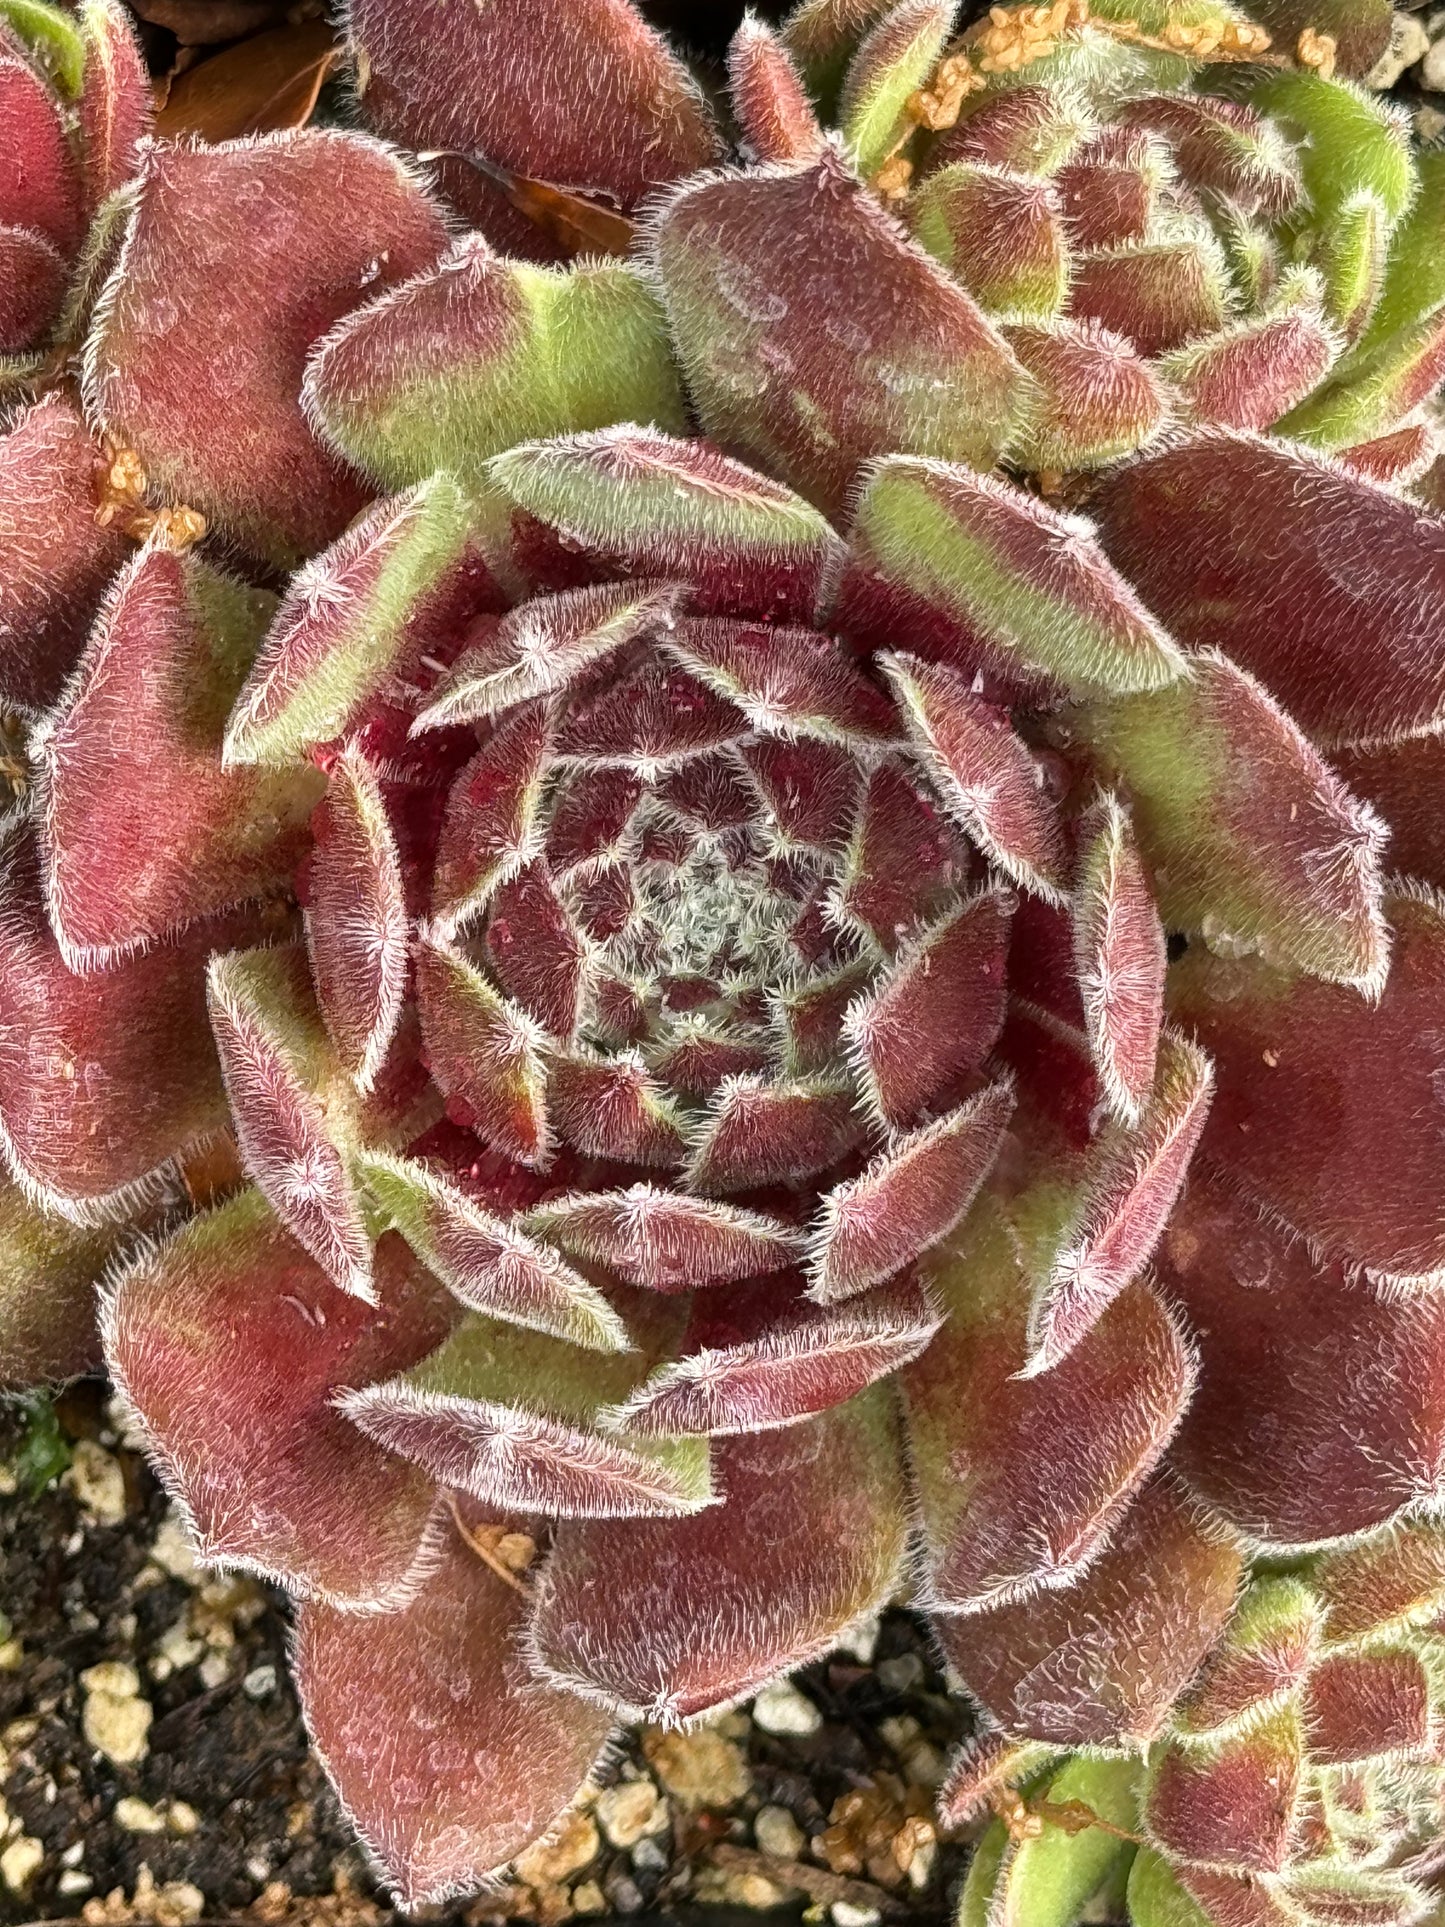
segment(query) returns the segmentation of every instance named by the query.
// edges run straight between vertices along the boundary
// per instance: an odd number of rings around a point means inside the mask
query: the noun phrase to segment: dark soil
[[[33,1496],[22,1487],[0,1497],[0,1868],[18,1839],[36,1865],[19,1889],[0,1880],[0,1924],[71,1918],[92,1927],[232,1922],[238,1927],[377,1927],[394,1919],[311,1754],[285,1667],[288,1621],[284,1597],[252,1582],[184,1571],[181,1542],[165,1500],[142,1458],[118,1437],[100,1385],[83,1383],[57,1401],[54,1464],[78,1453],[71,1469]],[[821,1920],[838,1901],[841,1927],[868,1927],[869,1916],[924,1927],[945,1920],[967,1849],[930,1840],[930,1786],[962,1727],[917,1621],[903,1612],[888,1614],[867,1660],[843,1652],[800,1676],[798,1686],[821,1718],[811,1733],[771,1733],[745,1712],[731,1714],[704,1739],[635,1734],[609,1777],[657,1785],[660,1806],[645,1838],[617,1848],[589,1815],[509,1893],[431,1917],[474,1926],[509,1916],[552,1926],[572,1916],[756,1920],[737,1907],[809,1908]],[[85,1734],[86,1672],[107,1661],[131,1667],[154,1714],[144,1758],[117,1766]],[[0,1466],[12,1463],[27,1434],[21,1413],[0,1410]],[[780,1808],[795,1826],[791,1876],[759,1850],[778,1838]]]

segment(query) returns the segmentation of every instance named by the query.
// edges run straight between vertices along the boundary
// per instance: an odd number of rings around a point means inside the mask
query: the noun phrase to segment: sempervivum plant
[[[581,1795],[618,1719],[705,1717],[814,1657],[895,1597],[923,1608],[978,1720],[941,1798],[952,1824],[996,1808],[962,1901],[966,1921],[1062,1927],[1125,1873],[1134,1927],[1387,1927],[1419,1917],[1440,1828],[1445,1602],[1445,1136],[1445,527],[1410,491],[1436,455],[1427,405],[1445,358],[1445,168],[1332,68],[1349,15],[1286,43],[1217,5],[999,8],[959,40],[936,0],[808,0],[779,34],[749,21],[733,45],[729,121],[622,0],[354,1],[349,27],[369,134],[322,130],[215,148],[145,144],[82,271],[0,454],[0,685],[19,739],[0,931],[7,1371],[74,1370],[97,1253],[122,1248],[103,1298],[107,1357],[207,1558],[276,1577],[297,1595],[296,1674],[315,1742],[362,1833],[409,1903],[476,1887]]]

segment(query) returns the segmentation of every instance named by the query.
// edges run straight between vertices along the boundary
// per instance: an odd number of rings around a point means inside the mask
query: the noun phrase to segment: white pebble
[[[764,1730],[775,1735],[807,1735],[818,1731],[822,1724],[822,1716],[816,1706],[788,1681],[781,1681],[764,1689],[756,1698],[752,1710],[754,1721]]]
[[[1421,85],[1431,91],[1445,92],[1445,36],[1433,44],[1421,63],[1419,74]]]
[[[181,1523],[173,1514],[164,1520],[150,1549],[150,1560],[171,1577],[196,1584],[203,1575],[203,1569],[197,1557],[192,1543]]]
[[[875,1652],[881,1628],[880,1615],[873,1614],[865,1617],[849,1630],[839,1641],[839,1650],[848,1653],[863,1665],[871,1663]]]
[[[275,1666],[270,1664],[263,1664],[246,1673],[242,1683],[245,1694],[253,1700],[261,1700],[275,1692],[277,1685],[277,1674]]]
[[[594,1805],[595,1816],[605,1838],[616,1848],[629,1848],[647,1834],[666,1824],[666,1810],[652,1781],[647,1778],[634,1781],[625,1781],[599,1792]]]
[[[835,1927],[878,1927],[882,1916],[877,1908],[856,1905],[843,1901],[834,1901],[830,1909],[831,1917]]]
[[[791,1813],[786,1808],[775,1805],[766,1805],[759,1810],[754,1821],[754,1833],[757,1845],[763,1853],[783,1859],[796,1860],[806,1844],[806,1837]]]
[[[154,1713],[149,1701],[139,1695],[139,1679],[134,1667],[122,1662],[105,1662],[91,1668],[80,1676],[86,1694],[81,1725],[89,1743],[117,1765],[134,1764],[145,1757],[149,1749],[148,1736]]]
[[[70,1868],[60,1875],[57,1884],[58,1893],[65,1896],[78,1895],[89,1892],[93,1885],[92,1878],[86,1874]]]
[[[166,1822],[162,1815],[145,1801],[135,1796],[125,1796],[118,1801],[114,1810],[115,1821],[124,1831],[140,1834],[154,1834],[165,1831]]]
[[[0,1852],[0,1878],[12,1892],[23,1893],[43,1864],[45,1856],[43,1844],[35,1837],[22,1834]]]
[[[125,1518],[127,1506],[124,1476],[119,1462],[114,1455],[93,1440],[81,1439],[74,1447],[71,1464],[61,1482],[70,1487],[87,1518],[96,1525],[107,1527],[119,1525]]]
[[[1397,11],[1393,16],[1389,43],[1385,52],[1366,78],[1365,84],[1373,90],[1384,91],[1394,86],[1404,72],[1422,58],[1430,48],[1430,37],[1421,21],[1413,14]]]

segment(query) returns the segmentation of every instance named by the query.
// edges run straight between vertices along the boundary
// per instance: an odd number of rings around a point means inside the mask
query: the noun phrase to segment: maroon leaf
[[[1368,1652],[1327,1654],[1310,1675],[1304,1698],[1305,1725],[1312,1757],[1327,1765],[1346,1765],[1374,1759],[1430,1759],[1437,1743],[1435,1689],[1422,1656],[1407,1646],[1374,1647]]]
[[[325,800],[314,821],[314,845],[308,870],[307,937],[317,1000],[329,1035],[342,1064],[363,1091],[374,1083],[400,1022],[407,984],[409,927],[401,860],[376,772],[360,753],[349,749],[331,763]]]
[[[950,1613],[982,1610],[1071,1582],[1087,1568],[1137,1489],[1154,1468],[1189,1398],[1194,1375],[1187,1347],[1161,1302],[1142,1281],[1125,1289],[1070,1355],[1046,1375],[1026,1378],[1028,1287],[1001,1214],[986,1193],[962,1228],[920,1268],[926,1283],[942,1300],[948,1320],[927,1351],[900,1374],[923,1540],[927,1597],[933,1609]]]
[[[43,826],[51,916],[66,956],[82,968],[113,960],[191,921],[275,890],[287,881],[306,850],[309,817],[324,785],[316,770],[223,770],[221,752],[227,714],[259,646],[275,598],[222,575],[191,554],[177,554],[157,538],[116,578],[62,706],[34,738],[46,784]]]
[[[1216,1061],[1219,1092],[1201,1153],[1260,1206],[1329,1253],[1389,1278],[1431,1280],[1445,1268],[1445,1222],[1439,1209],[1445,1147],[1434,1123],[1445,1038],[1439,1023],[1441,987],[1445,980],[1445,910],[1428,892],[1401,889],[1385,899],[1394,934],[1394,954],[1382,995],[1374,1008],[1346,987],[1318,983],[1252,960],[1218,957],[1193,945],[1171,973],[1170,1002],[1177,1021],[1191,1026]]]
[[[37,232],[67,257],[81,236],[82,210],[80,185],[58,104],[38,74],[22,60],[6,56],[0,42],[0,122],[7,130],[6,147],[0,159],[0,204],[7,224]]]
[[[1445,888],[1445,734],[1429,734],[1357,748],[1336,749],[1330,757],[1335,768],[1354,793],[1373,805],[1390,829],[1389,855],[1393,866],[1402,874]]]
[[[322,1603],[306,1603],[297,1615],[294,1662],[305,1721],[346,1813],[376,1857],[401,1906],[410,1909],[472,1891],[545,1832],[582,1790],[609,1734],[609,1718],[572,1695],[557,1692],[533,1680],[520,1650],[525,1604],[453,1533],[424,1586],[398,1611],[361,1617]]]
[[[1222,262],[1203,241],[1187,240],[1178,242],[1138,243],[1076,256],[1070,281],[1068,311],[1071,316],[1094,321],[1131,341],[1141,354],[1153,357],[1177,348],[1195,336],[1218,329],[1226,320],[1227,279]]]
[[[1301,1786],[1303,1739],[1298,1712],[1290,1708],[1208,1746],[1171,1744],[1151,1765],[1144,1817],[1150,1838],[1169,1856],[1218,1868],[1239,1868],[1268,1873],[1280,1873],[1289,1862]]]
[[[1328,369],[1337,351],[1337,337],[1317,312],[1299,309],[1247,320],[1184,347],[1166,362],[1164,372],[1182,389],[1194,414],[1201,420],[1243,430],[1266,430],[1315,388]]]
[[[1021,413],[1026,381],[1010,350],[966,293],[902,235],[835,151],[830,150],[813,163],[767,174],[719,177],[685,185],[665,207],[654,229],[655,260],[683,367],[705,432],[782,476],[829,513],[841,508],[862,463],[894,449],[992,466]]]
[[[721,1441],[716,1460],[727,1503],[684,1520],[563,1525],[540,1577],[531,1642],[545,1676],[628,1717],[677,1722],[736,1701],[827,1651],[892,1594],[904,1554],[905,1530],[895,1427],[883,1396],[876,1391],[792,1427]]]
[[[1195,647],[1218,647],[1258,677],[1313,738],[1326,745],[1422,732],[1445,716],[1445,664],[1436,643],[1445,614],[1445,524],[1414,505],[1354,477],[1299,445],[1215,430],[1143,459],[1112,475],[1095,500],[1106,546],[1175,635]],[[1344,544],[1358,559],[1346,573],[1337,564]]]
[[[0,545],[7,559],[0,581],[0,698],[28,715],[53,704],[78,658],[110,578],[127,553],[128,544],[120,529],[97,524],[98,482],[104,470],[103,458],[74,407],[54,394],[21,415],[0,444]]]
[[[861,999],[848,1010],[843,1029],[872,1107],[891,1126],[907,1125],[966,1074],[980,1067],[1001,1033],[1004,1009],[1004,978],[1012,903],[1001,891],[986,891],[970,898],[900,952],[891,969],[868,998]]]
[[[991,1085],[960,1108],[897,1138],[858,1175],[825,1194],[812,1234],[810,1297],[825,1305],[846,1299],[892,1276],[950,1233],[965,1215],[997,1155],[1014,1105],[1011,1087],[1006,1081]]]
[[[1017,443],[1018,457],[1036,470],[1058,472],[1103,466],[1147,443],[1164,420],[1166,409],[1163,388],[1149,362],[1122,336],[1092,322],[1058,319],[1041,324],[1017,324],[1004,330],[1017,358],[1036,384],[1040,396]]]
[[[515,172],[604,193],[630,210],[652,188],[719,159],[719,139],[698,89],[662,40],[624,0],[542,0],[524,11],[467,9],[461,16],[442,0],[356,0],[347,17],[364,112],[377,131],[411,149],[447,149],[483,157]],[[479,173],[454,161],[442,170],[447,192],[500,246],[527,254],[549,254],[532,224],[508,212],[501,198]]]
[[[85,55],[78,114],[86,209],[92,215],[107,195],[127,182],[136,171],[141,141],[151,128],[152,108],[150,80],[129,14],[116,0],[89,0],[81,16]]]
[[[1433,1294],[1385,1298],[1339,1264],[1317,1265],[1300,1242],[1288,1240],[1215,1183],[1196,1176],[1176,1211],[1159,1251],[1159,1284],[1183,1308],[1200,1355],[1200,1385],[1174,1448],[1175,1464],[1205,1499],[1255,1538],[1279,1545],[1309,1544],[1359,1533],[1388,1521],[1415,1497],[1437,1493],[1445,1460],[1445,1308]]]
[[[810,736],[862,749],[896,741],[898,733],[893,705],[848,660],[839,648],[813,631],[716,618],[680,620],[667,648],[709,687],[738,706],[759,732]]]
[[[34,230],[0,226],[0,355],[17,356],[40,341],[58,315],[68,281],[68,271],[64,259],[50,241]]]
[[[548,1200],[528,1214],[527,1227],[585,1262],[600,1265],[636,1286],[672,1293],[774,1272],[793,1264],[803,1251],[803,1236],[779,1221],[753,1211],[638,1184],[620,1192],[581,1192]]]
[[[1149,1742],[1161,1733],[1174,1702],[1212,1646],[1233,1608],[1243,1559],[1235,1543],[1162,1473],[1146,1486],[1105,1551],[1070,1585],[1037,1593],[1027,1601],[970,1615],[935,1617],[934,1630],[967,1689],[1006,1733],[1070,1746]]]
[[[1083,826],[1072,912],[1077,975],[1084,1017],[1100,1082],[1117,1118],[1128,1124],[1137,1123],[1154,1082],[1162,1024],[1166,953],[1165,935],[1126,813],[1114,796],[1105,797]]]
[[[862,1140],[867,1126],[855,1107],[853,1091],[846,1082],[828,1078],[802,1078],[775,1083],[747,1074],[728,1081],[718,1093],[701,1122],[687,1173],[689,1187],[707,1193],[738,1191],[811,1176],[826,1169]]]
[[[432,1286],[399,1239],[388,1238],[377,1248],[377,1306],[342,1295],[276,1221],[257,1191],[248,1191],[218,1210],[193,1219],[163,1245],[135,1259],[111,1286],[103,1316],[110,1373],[145,1425],[155,1463],[193,1529],[203,1558],[264,1573],[306,1596],[322,1597],[350,1610],[396,1607],[412,1595],[436,1556],[435,1495],[430,1482],[412,1466],[373,1445],[334,1409],[334,1394],[405,1368],[439,1343],[456,1311],[439,1286]]]
[[[1445,1608],[1445,1527],[1430,1520],[1414,1520],[1362,1542],[1327,1554],[1317,1567],[1313,1581],[1325,1608],[1330,1639],[1340,1643],[1379,1633],[1396,1633],[1434,1621]]]
[[[549,717],[542,703],[530,703],[505,718],[456,778],[448,798],[432,879],[431,928],[448,940],[493,893],[539,853],[542,782],[551,747]]]
[[[540,1029],[526,1012],[498,992],[458,954],[440,945],[424,942],[418,945],[416,960],[418,1006],[430,1073],[448,1101],[448,1116],[476,1132],[484,1142],[530,1166],[546,1165],[550,1150]]]
[[[758,162],[791,163],[812,161],[822,150],[824,136],[788,47],[761,18],[748,13],[736,31],[728,50],[729,98],[750,157]]]
[[[205,959],[213,950],[251,941],[261,932],[257,917],[241,914],[189,927],[181,936],[98,976],[76,976],[68,970],[43,912],[36,855],[23,834],[11,833],[0,882],[0,1148],[13,1177],[32,1198],[81,1221],[126,1210],[136,1187],[158,1175],[176,1154],[198,1145],[227,1122],[227,1104],[205,1010]]]
[[[312,438],[298,399],[306,355],[333,322],[364,298],[417,271],[438,255],[447,240],[440,216],[414,178],[391,153],[355,134],[313,129],[214,147],[156,146],[145,157],[121,272],[110,283],[89,353],[89,397],[95,416],[138,453],[158,487],[200,511],[259,558],[285,567],[337,536],[365,500],[359,484]],[[364,224],[346,214],[360,205],[368,210]],[[252,206],[265,206],[265,222],[252,220]],[[225,303],[213,299],[217,285],[229,291]]]

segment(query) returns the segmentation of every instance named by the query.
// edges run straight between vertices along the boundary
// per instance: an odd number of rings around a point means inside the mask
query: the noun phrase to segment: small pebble
[[[607,1910],[607,1900],[600,1886],[594,1881],[588,1881],[580,1884],[572,1890],[571,1897],[573,1909],[576,1913],[583,1914],[603,1913]]]
[[[117,1765],[132,1765],[145,1757],[149,1749],[148,1736],[154,1713],[149,1701],[139,1695],[139,1676],[130,1664],[111,1661],[92,1667],[80,1676],[86,1694],[82,1720],[83,1730],[89,1743]]]
[[[276,1691],[277,1683],[277,1671],[273,1664],[264,1664],[254,1668],[246,1674],[242,1682],[243,1690],[248,1697],[258,1701],[267,1697]]]
[[[1394,86],[1406,69],[1412,66],[1429,51],[1430,37],[1421,21],[1413,14],[1396,11],[1393,16],[1389,43],[1385,52],[1366,78],[1365,85],[1374,91],[1385,91]]]
[[[646,1835],[631,1848],[630,1859],[635,1870],[644,1875],[663,1873],[668,1865],[668,1855],[666,1849],[656,1836]]]
[[[20,1666],[23,1656],[23,1649],[21,1641],[13,1637],[0,1643],[0,1671],[15,1671]]]
[[[764,1853],[783,1859],[796,1860],[806,1846],[806,1837],[791,1813],[786,1808],[776,1805],[767,1805],[760,1809],[754,1821],[754,1834],[758,1848]]]
[[[835,1927],[879,1927],[881,1915],[878,1909],[842,1901],[834,1901],[830,1909],[831,1917]]]
[[[1432,45],[1420,65],[1419,78],[1422,86],[1431,91],[1445,92],[1445,36]]]
[[[197,1557],[192,1543],[178,1519],[172,1514],[164,1520],[150,1549],[150,1560],[171,1577],[196,1585],[204,1576],[204,1570]]]
[[[171,1800],[166,1810],[166,1820],[168,1828],[174,1834],[185,1837],[192,1835],[199,1830],[200,1818],[195,1809],[186,1802],[179,1800]]]
[[[0,1852],[0,1879],[13,1893],[23,1893],[43,1864],[46,1852],[41,1841],[35,1837],[22,1834]]]
[[[645,1904],[644,1896],[634,1881],[624,1872],[616,1870],[607,1876],[605,1887],[606,1896],[617,1913],[625,1915],[640,1912]]]
[[[817,1706],[788,1681],[781,1681],[764,1689],[754,1701],[752,1710],[754,1722],[765,1731],[774,1735],[809,1735],[819,1730],[824,1722]]]
[[[616,1848],[629,1848],[646,1834],[666,1824],[666,1810],[653,1783],[646,1778],[605,1788],[596,1798],[594,1810],[604,1837]]]
[[[848,1654],[862,1664],[870,1664],[874,1657],[881,1628],[880,1615],[873,1614],[867,1616],[850,1629],[838,1642],[839,1650]]]
[[[62,1867],[73,1868],[79,1865],[84,1858],[85,1844],[83,1840],[77,1840],[63,1850],[59,1857]]]
[[[71,1463],[61,1481],[72,1490],[85,1516],[97,1526],[112,1527],[122,1523],[127,1511],[125,1480],[120,1463],[115,1456],[93,1440],[81,1439],[74,1445]]]
[[[225,1651],[210,1651],[198,1668],[199,1679],[208,1690],[213,1690],[223,1684],[229,1677],[231,1670],[229,1656]]]
[[[245,1871],[250,1878],[259,1883],[265,1883],[269,1878],[271,1871],[270,1863],[262,1855],[256,1855],[249,1858],[245,1863]]]
[[[925,1668],[919,1654],[908,1652],[880,1662],[876,1668],[879,1681],[889,1692],[900,1693],[910,1691],[921,1685],[925,1676]]]
[[[117,1802],[114,1811],[115,1822],[125,1831],[140,1834],[153,1834],[165,1831],[166,1821],[162,1814],[142,1799],[132,1796],[125,1796]]]
[[[61,1873],[57,1882],[57,1889],[60,1894],[66,1896],[79,1895],[89,1892],[93,1886],[93,1879],[88,1875],[72,1868]]]
[[[741,1748],[713,1728],[703,1727],[692,1731],[647,1729],[642,1737],[645,1755],[665,1789],[687,1810],[729,1807],[744,1798],[751,1786],[751,1775]]]
[[[518,1875],[530,1885],[540,1887],[557,1884],[586,1866],[596,1857],[600,1849],[598,1829],[590,1814],[576,1810],[563,1819],[553,1839],[536,1844],[517,1859],[516,1868]]]

